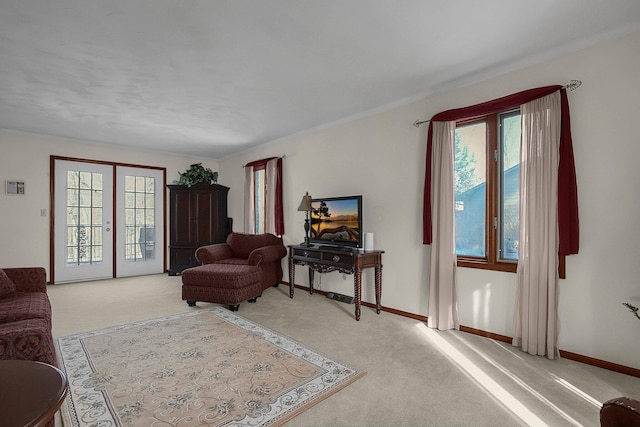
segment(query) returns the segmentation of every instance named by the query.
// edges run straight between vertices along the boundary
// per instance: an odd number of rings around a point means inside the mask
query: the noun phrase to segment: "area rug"
[[[235,314],[222,307],[215,307],[210,310],[201,310],[58,338],[57,343],[60,366],[68,376],[69,392],[61,413],[65,427],[166,426],[180,427],[197,426],[278,426],[366,374],[345,366],[289,338]]]

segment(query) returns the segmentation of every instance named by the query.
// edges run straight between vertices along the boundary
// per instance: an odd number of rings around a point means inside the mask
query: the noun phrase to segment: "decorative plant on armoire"
[[[200,162],[195,164],[191,164],[189,169],[183,173],[179,173],[180,177],[178,184],[181,185],[185,185],[189,187],[198,183],[215,184],[217,183],[218,173],[213,171],[209,168],[204,168]]]

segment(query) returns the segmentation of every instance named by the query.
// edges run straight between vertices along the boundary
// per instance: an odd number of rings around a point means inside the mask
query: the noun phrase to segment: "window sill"
[[[487,270],[491,270],[505,272],[510,272],[515,273],[517,270],[517,263],[515,262],[511,263],[507,262],[489,263],[485,260],[464,258],[458,257],[457,264],[458,267],[474,268]]]
[[[472,268],[505,272],[517,273],[517,262],[506,262],[490,263],[483,259],[477,259],[465,257],[457,257],[457,266],[459,267]],[[565,256],[561,255],[558,260],[558,271],[560,279],[566,279],[566,269]]]

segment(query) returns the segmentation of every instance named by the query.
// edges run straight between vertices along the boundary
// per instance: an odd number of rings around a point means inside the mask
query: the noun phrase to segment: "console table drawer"
[[[295,248],[292,255],[294,260],[304,262],[316,264],[315,263],[339,267],[350,268],[354,265],[354,256],[350,253],[336,253],[303,248],[303,249]]]
[[[324,252],[326,253],[322,253],[322,259],[324,263],[339,266],[349,267],[353,266],[353,256],[350,254],[344,254],[328,253]]]
[[[322,252],[310,250],[308,249],[296,249],[293,254],[294,258],[296,259],[312,261],[320,261],[322,258]]]

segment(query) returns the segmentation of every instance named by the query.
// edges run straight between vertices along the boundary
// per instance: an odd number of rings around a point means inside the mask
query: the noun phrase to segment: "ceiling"
[[[210,158],[221,158],[260,145],[403,104],[539,62],[627,33],[640,31],[640,0],[547,0],[525,1],[501,0],[267,0],[2,0],[0,7],[0,128]]]

